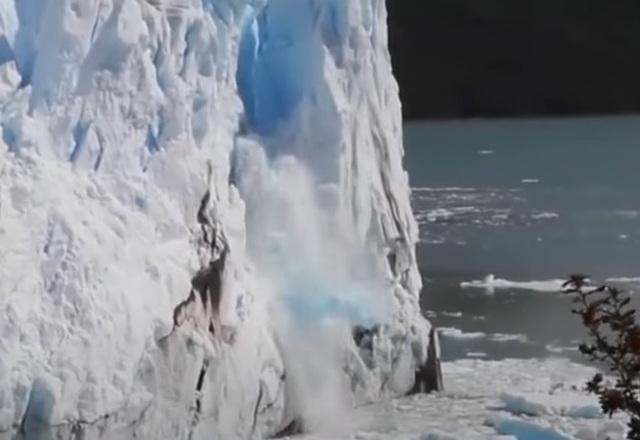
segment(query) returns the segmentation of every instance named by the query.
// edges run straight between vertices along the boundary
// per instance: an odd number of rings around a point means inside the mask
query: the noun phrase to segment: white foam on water
[[[433,223],[441,221],[446,221],[453,218],[463,216],[468,216],[476,214],[482,214],[483,211],[480,208],[472,206],[459,206],[461,207],[447,208],[437,208],[418,212],[415,216],[417,221],[423,223],[430,222],[428,223]]]
[[[626,210],[622,209],[624,210],[616,210],[609,212],[609,214],[616,217],[620,217],[626,219],[634,219],[640,216],[640,211],[638,210]]]
[[[610,277],[605,279],[605,282],[609,283],[626,284],[640,284],[640,277]]]
[[[550,343],[545,346],[545,349],[550,352],[558,354],[568,352],[575,352],[579,350],[577,346],[573,346],[559,345],[554,343]]]
[[[443,244],[447,241],[445,239],[441,238],[436,238],[434,239],[428,239],[424,240],[425,243],[430,244]],[[422,239],[421,241],[423,241]]]
[[[557,213],[553,212],[542,212],[531,215],[533,216],[530,217],[535,220],[550,219],[558,218],[561,216]]]
[[[488,338],[494,342],[513,342],[526,343],[530,341],[527,336],[523,334],[512,334],[498,333],[494,333]]]
[[[466,357],[471,358],[485,358],[487,357],[487,353],[481,352],[467,352],[466,355]]]
[[[452,217],[455,215],[454,211],[442,208],[438,208],[433,210],[427,211],[424,215],[422,213],[417,216],[418,220],[425,219],[430,222],[434,222],[443,219],[447,219]]]
[[[414,192],[473,192],[480,191],[480,188],[470,187],[413,187],[410,189]]]

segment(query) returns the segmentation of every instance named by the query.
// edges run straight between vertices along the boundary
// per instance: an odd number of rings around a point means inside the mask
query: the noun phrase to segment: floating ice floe
[[[526,343],[530,341],[527,336],[523,334],[513,334],[495,333],[490,335],[489,339],[494,342],[513,342]]]
[[[481,339],[487,337],[486,333],[482,332],[465,332],[460,329],[453,327],[441,327],[437,329],[441,336],[448,338],[457,339]]]
[[[602,418],[603,414],[598,403],[597,397],[593,395],[586,395],[576,392],[574,394],[566,393],[560,395],[556,395],[540,393],[528,393],[506,392],[500,395],[500,399],[505,406],[505,410],[516,415],[540,416],[549,415],[556,415],[565,416],[573,418],[584,418],[593,419]]]
[[[514,281],[498,278],[496,278],[492,273],[482,280],[478,280],[461,282],[460,286],[463,288],[482,288],[489,292],[502,289],[503,290],[507,289],[528,290],[542,292],[558,292],[562,291],[562,286],[566,280],[559,279],[555,279],[536,281]]]
[[[513,342],[526,343],[529,341],[527,336],[523,334],[511,334],[497,333],[489,334],[482,332],[466,332],[458,328],[452,327],[439,327],[437,330],[442,337],[459,340],[486,339],[492,342]]]
[[[571,436],[549,426],[540,424],[526,420],[510,418],[511,417],[499,417],[491,422],[498,433],[512,436],[518,440],[575,440],[575,437]]]

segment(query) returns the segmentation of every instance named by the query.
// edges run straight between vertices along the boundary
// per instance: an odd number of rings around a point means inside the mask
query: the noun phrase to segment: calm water
[[[410,171],[414,209],[422,230],[418,254],[425,279],[424,307],[438,326],[457,328],[444,333],[444,358],[449,359],[475,355],[490,358],[560,355],[580,357],[573,349],[583,334],[576,317],[570,314],[570,303],[565,296],[553,292],[553,282],[539,283],[538,291],[508,288],[491,291],[483,288],[460,288],[460,282],[484,279],[488,275],[519,282],[559,279],[572,272],[586,272],[595,279],[640,277],[640,117],[545,120],[439,122],[405,125],[406,165]],[[637,281],[623,284],[632,290],[640,285]]]

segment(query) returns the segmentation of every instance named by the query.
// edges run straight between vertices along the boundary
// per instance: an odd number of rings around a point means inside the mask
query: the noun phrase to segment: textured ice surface
[[[420,279],[413,251],[418,231],[410,209],[408,179],[403,169],[400,104],[387,49],[386,13],[384,0],[0,0],[0,438],[12,438],[17,429],[26,434],[120,438],[245,438],[273,433],[303,410],[310,421],[321,416],[326,408],[314,408],[304,395],[327,401],[343,399],[344,381],[350,398],[361,400],[405,392],[412,384],[414,363],[424,358],[429,327],[419,313]],[[293,315],[282,298],[301,294],[323,295],[301,307],[306,310],[324,310],[343,319],[321,326],[310,320],[308,340],[288,337]],[[350,338],[349,321],[373,318],[384,324],[373,343],[366,363]],[[334,395],[315,394],[314,382]],[[224,270],[211,271],[223,254]],[[213,290],[222,292],[219,303],[212,303]],[[197,279],[209,280],[205,294]]]

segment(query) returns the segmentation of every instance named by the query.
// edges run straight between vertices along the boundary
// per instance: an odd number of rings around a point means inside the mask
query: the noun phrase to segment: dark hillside
[[[390,27],[390,41],[395,73],[400,83],[405,116],[412,119],[420,118],[486,116],[538,116],[640,112],[640,0],[388,0]]]

